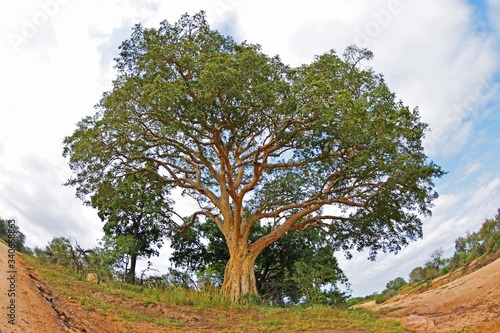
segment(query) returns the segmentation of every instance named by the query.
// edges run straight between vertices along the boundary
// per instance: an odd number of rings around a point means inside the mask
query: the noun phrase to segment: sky
[[[407,279],[412,269],[425,263],[435,249],[442,248],[447,258],[453,254],[455,239],[469,231],[477,231],[486,218],[493,218],[500,206],[500,0],[427,0],[415,1],[405,0],[343,1],[311,0],[307,2],[247,0],[39,0],[1,1],[0,13],[0,217],[14,219],[27,238],[26,245],[33,248],[45,246],[53,237],[73,237],[84,249],[96,246],[101,234],[102,223],[94,210],[85,206],[75,196],[75,189],[61,185],[72,175],[67,162],[62,156],[62,140],[76,129],[76,123],[84,117],[95,113],[94,107],[116,76],[113,59],[118,55],[120,44],[130,37],[132,27],[139,22],[148,27],[157,27],[164,20],[174,23],[185,13],[194,14],[203,9],[213,29],[232,36],[238,41],[259,44],[269,56],[279,55],[283,62],[295,66],[311,62],[315,56],[333,49],[341,55],[346,47],[353,44],[370,49],[375,54],[371,65],[375,71],[383,74],[391,90],[410,108],[418,107],[422,118],[430,127],[423,144],[428,157],[449,173],[435,182],[440,197],[435,201],[432,217],[423,219],[423,238],[410,244],[397,254],[380,254],[375,261],[367,261],[368,253],[358,253],[349,261],[339,252],[338,259],[351,284],[354,297],[382,291],[388,281],[401,277]],[[168,266],[168,245],[153,262],[161,274]],[[180,202],[178,212],[189,213],[189,202]]]

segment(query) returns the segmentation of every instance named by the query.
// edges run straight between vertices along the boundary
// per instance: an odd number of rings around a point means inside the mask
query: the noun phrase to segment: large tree
[[[123,42],[116,66],[118,74],[111,91],[104,93],[95,116],[84,118],[74,133],[65,139],[64,155],[69,157],[74,176],[67,184],[76,186],[78,195],[84,197],[95,192],[104,178],[113,181],[128,174],[148,172],[156,177],[156,181],[182,189],[182,193],[196,199],[199,207],[193,216],[203,216],[214,221],[223,234],[230,254],[222,287],[223,292],[236,299],[245,294],[257,294],[254,263],[260,252],[290,230],[320,229],[328,233],[331,242],[345,250],[369,248],[371,258],[379,251],[396,251],[411,240],[421,236],[421,216],[429,215],[432,200],[437,196],[433,189],[433,178],[444,175],[440,167],[428,161],[421,144],[427,125],[421,122],[417,109],[412,110],[396,99],[381,75],[366,67],[365,62],[373,56],[370,51],[349,46],[342,59],[332,51],[316,57],[312,63],[295,68],[283,64],[279,58],[266,56],[258,45],[239,43],[210,29],[203,12],[192,16],[184,15],[176,24],[163,21],[158,29],[136,25],[130,39]],[[259,221],[270,225],[269,233],[249,243],[252,227]],[[187,228],[194,218],[180,227]]]

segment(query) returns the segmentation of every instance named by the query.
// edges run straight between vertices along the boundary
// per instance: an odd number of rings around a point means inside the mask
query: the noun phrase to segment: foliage
[[[493,219],[486,219],[479,231],[471,233],[467,232],[465,236],[458,237],[455,241],[455,254],[450,258],[442,258],[444,252],[442,248],[435,250],[430,256],[429,260],[421,267],[414,268],[409,275],[409,282],[415,285],[423,283],[428,283],[433,279],[460,268],[465,268],[476,259],[482,256],[486,257],[485,263],[487,263],[489,256],[496,258],[500,252],[500,208],[497,214]],[[398,278],[387,283],[386,288],[381,294],[376,293],[365,297],[352,298],[347,301],[348,306],[374,300],[380,303],[397,294],[397,291],[407,283],[402,278]]]
[[[486,219],[482,225],[480,231],[471,233],[469,231],[465,236],[457,238],[455,241],[455,252],[452,258],[448,260],[449,265],[451,270],[456,270],[457,268],[466,266],[479,257],[497,253],[500,249],[500,208],[497,214],[493,219]]]
[[[149,258],[158,254],[157,248],[161,248],[164,239],[172,223],[170,216],[170,209],[168,205],[168,192],[166,187],[156,183],[149,174],[136,173],[127,176],[116,183],[109,181],[104,181],[98,184],[97,192],[91,196],[90,205],[97,209],[101,220],[105,222],[103,229],[106,236],[116,238],[116,242],[122,244],[118,247],[123,250],[123,255],[128,255],[124,257],[131,262],[127,274],[127,281],[135,284],[135,271],[137,259],[141,257]]]
[[[342,272],[339,273],[338,267],[332,267],[329,265],[316,265],[302,261],[297,261],[294,265],[295,270],[291,276],[291,280],[297,289],[304,297],[303,304],[308,305],[317,304],[338,306],[345,305],[346,293],[338,289],[337,285],[338,281],[345,281],[346,279]]]
[[[487,258],[491,256],[495,257],[500,249],[500,208],[497,215],[492,219],[486,219],[479,231],[471,233],[467,232],[465,236],[458,237],[455,241],[455,252],[451,258],[442,259],[443,250],[439,249],[433,252],[429,261],[426,262],[423,267],[417,267],[410,272],[410,282],[417,283],[425,282],[454,271],[460,268],[465,268],[475,260],[481,257]],[[484,264],[488,263],[487,259]]]
[[[35,257],[41,262],[53,265],[64,267],[78,274],[81,278],[87,273],[95,273],[99,281],[109,281],[115,278],[119,278],[123,255],[125,252],[123,247],[131,240],[124,237],[116,238],[104,237],[98,247],[86,250],[80,247],[76,240],[72,240],[64,237],[54,237],[45,248],[35,248],[34,253]]]
[[[73,135],[66,138],[64,152],[75,175],[66,184],[76,186],[77,195],[83,199],[96,193],[101,183],[107,181],[115,185],[129,174],[148,173],[158,183],[178,188],[198,201],[199,210],[194,213],[215,222],[223,234],[230,253],[223,285],[224,292],[236,299],[247,293],[257,294],[253,266],[261,251],[291,230],[303,231],[313,226],[329,233],[332,244],[346,251],[369,248],[372,260],[379,251],[396,251],[421,235],[421,216],[430,214],[432,200],[436,198],[433,179],[444,174],[440,167],[427,160],[421,142],[428,125],[421,122],[417,108],[412,110],[396,99],[381,76],[363,64],[373,57],[370,51],[352,46],[346,49],[342,59],[333,51],[316,57],[312,63],[295,68],[283,64],[278,57],[271,58],[262,53],[260,46],[237,42],[210,29],[203,12],[192,16],[184,15],[175,25],[164,21],[157,30],[136,26],[130,39],[123,42],[116,66],[118,74],[111,91],[105,93],[94,116],[83,118]],[[267,234],[252,242],[248,238],[259,220],[272,225]]]
[[[386,289],[379,295],[375,298],[377,304],[382,303],[388,299],[396,295],[400,289],[407,285],[407,282],[401,277],[399,277],[395,279],[390,281],[386,284]]]
[[[83,262],[80,254],[77,250],[77,245],[73,245],[70,239],[63,237],[54,237],[48,245],[43,249],[36,247],[34,251],[35,255],[38,259],[42,260],[51,264],[62,266],[76,271],[78,274],[83,268]]]
[[[24,234],[20,231],[19,226],[15,223],[9,223],[9,220],[0,218],[0,238],[4,240],[8,244],[13,245],[16,251],[21,252],[30,252],[30,250],[24,246],[24,243],[26,238]]]
[[[124,280],[124,276],[127,271],[128,255],[129,253],[133,253],[136,242],[132,235],[106,236],[106,234],[98,244],[100,245],[88,251],[84,259],[86,264],[87,270],[94,272],[98,275],[100,279],[111,280],[113,279]],[[126,282],[132,282],[129,277]]]
[[[259,293],[263,299],[275,305],[295,304],[302,302],[320,304],[341,304],[347,295],[339,291],[338,285],[343,283],[348,290],[347,279],[339,267],[334,256],[334,249],[327,241],[324,234],[313,228],[305,232],[291,231],[286,234],[262,251],[255,263],[255,270],[256,282]],[[171,244],[173,251],[170,259],[178,268],[185,268],[188,272],[196,274],[202,284],[213,284],[221,287],[224,275],[225,265],[229,257],[229,252],[222,233],[214,223],[198,223],[185,232],[176,234],[172,239]],[[253,228],[253,232],[249,241],[255,240],[268,233],[271,226],[263,226],[258,222]]]
[[[413,269],[409,275],[410,281],[411,282],[418,282],[425,281],[426,279],[426,274],[425,270],[421,267],[417,267]]]
[[[394,280],[389,281],[386,286],[386,289],[389,290],[393,290],[398,291],[408,283],[401,277],[399,277]]]

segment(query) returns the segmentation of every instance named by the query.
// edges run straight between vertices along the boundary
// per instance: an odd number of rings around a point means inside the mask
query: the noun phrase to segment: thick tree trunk
[[[253,295],[257,295],[258,293],[256,285],[256,281],[254,271],[254,264],[258,253],[253,253],[248,250],[248,246],[243,246],[233,249],[230,253],[230,258],[226,266],[224,280],[222,287],[223,294],[230,297],[233,301],[237,301],[242,297],[248,294]]]

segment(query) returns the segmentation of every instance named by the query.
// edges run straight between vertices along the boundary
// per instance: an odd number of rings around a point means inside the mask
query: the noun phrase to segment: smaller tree
[[[389,290],[393,290],[398,291],[407,284],[405,280],[401,277],[399,277],[394,280],[389,281],[386,286],[386,289]]]
[[[439,269],[443,267],[446,263],[446,259],[443,259],[442,257],[444,253],[444,250],[441,248],[437,249],[431,254],[432,263],[437,270],[439,271]]]
[[[55,237],[42,249],[37,247],[34,251],[35,256],[40,260],[51,264],[61,266],[74,271],[82,278],[85,273],[91,272],[96,274],[99,282],[112,279],[116,273],[124,251],[114,238],[104,236],[97,247],[90,249],[84,249],[78,244],[76,240],[63,237]]]
[[[405,280],[403,278],[399,277],[395,279],[390,281],[386,284],[386,288],[381,294],[376,297],[376,303],[378,304],[384,302],[388,299],[396,295],[401,288],[407,284]]]
[[[314,304],[318,304],[338,306],[345,304],[345,301],[348,296],[348,292],[344,292],[339,289],[337,283],[339,282],[346,283],[347,280],[342,271],[335,265],[324,265],[312,262],[308,262],[301,260],[294,263],[294,270],[290,278],[293,283],[302,296],[301,299],[305,305]]]
[[[426,280],[430,280],[434,279],[439,276],[439,268],[431,261],[426,262],[425,267]]]
[[[81,272],[82,268],[82,264],[81,259],[69,238],[61,237],[54,237],[49,243],[43,250],[36,248],[35,252],[39,258],[44,259],[53,264],[66,267],[66,268],[73,269],[79,273]]]
[[[168,190],[166,185],[155,183],[151,175],[136,172],[115,183],[106,180],[99,184],[99,189],[91,198],[90,204],[99,210],[99,216],[105,223],[103,229],[106,236],[115,238],[116,244],[121,244],[117,247],[122,250],[122,255],[127,255],[130,265],[124,268],[127,276],[126,281],[130,283],[135,283],[136,260],[141,257],[150,257],[158,254],[158,250],[163,244],[163,239],[168,235],[169,225],[173,223],[170,217],[171,212],[167,198]]]
[[[486,253],[496,252],[500,247],[500,208],[497,215],[492,219],[487,219],[483,224],[479,232],[479,234],[483,242],[484,249]]]
[[[465,253],[467,250],[467,240],[465,237],[459,236],[455,241],[455,252],[458,253]]]
[[[412,270],[410,274],[409,273],[410,282],[420,282],[425,280],[426,278],[426,274],[424,268],[420,267],[416,267],[416,268]]]
[[[134,251],[135,242],[133,236],[129,235],[113,237],[105,235],[99,243],[99,246],[87,251],[84,259],[85,261],[87,270],[97,274],[99,281],[116,278],[121,281],[128,271],[128,266],[124,267],[123,257]]]

